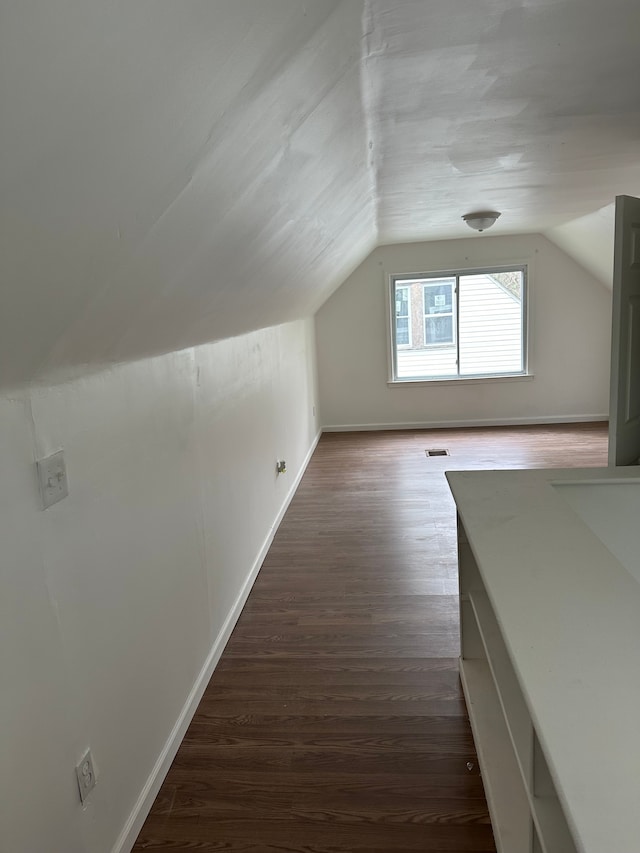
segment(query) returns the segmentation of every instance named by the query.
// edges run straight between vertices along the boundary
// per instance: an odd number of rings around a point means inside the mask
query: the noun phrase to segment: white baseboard
[[[446,421],[403,422],[393,423],[377,423],[328,425],[323,427],[323,432],[375,431],[421,429],[434,429],[476,427],[538,425],[572,423],[599,422],[608,421],[610,417],[606,414],[583,414],[585,415],[544,416],[513,418],[469,419]]]
[[[294,481],[255,559],[251,569],[215,641],[162,750],[119,837],[112,849],[112,853],[129,853],[132,849],[195,713],[199,703],[245,604],[280,523],[292,499],[320,438],[322,432],[318,432],[309,449]]]

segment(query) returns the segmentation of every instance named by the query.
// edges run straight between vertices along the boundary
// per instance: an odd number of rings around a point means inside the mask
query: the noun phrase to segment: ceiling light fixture
[[[462,217],[469,227],[480,232],[481,232],[491,227],[497,220],[501,214],[500,212],[492,211],[481,211],[467,214]]]

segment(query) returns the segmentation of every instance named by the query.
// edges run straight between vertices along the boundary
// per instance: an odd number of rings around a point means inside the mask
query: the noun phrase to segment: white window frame
[[[528,259],[512,264],[497,264],[493,266],[406,274],[390,274],[388,280],[388,310],[387,339],[389,358],[389,372],[387,384],[391,387],[425,386],[435,384],[450,384],[531,380],[534,376],[531,371],[529,345],[530,300],[532,269],[532,261]],[[522,271],[522,336],[521,340],[522,350],[521,362],[522,370],[517,372],[480,374],[474,375],[458,373],[444,376],[404,377],[397,377],[397,348],[395,338],[395,293],[396,283],[413,282],[427,282],[437,279],[456,278],[455,297],[455,346],[459,347],[459,315],[458,311],[459,289],[459,277],[496,273],[512,271]],[[398,284],[400,287],[409,285]]]

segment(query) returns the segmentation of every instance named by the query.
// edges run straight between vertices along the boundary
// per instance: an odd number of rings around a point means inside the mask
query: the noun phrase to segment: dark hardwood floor
[[[455,510],[443,473],[446,469],[606,466],[607,435],[605,424],[569,426],[324,434],[278,532],[239,621],[138,840],[134,851],[244,851],[248,853],[315,853],[439,851],[489,853],[495,849],[457,671],[458,629]],[[445,448],[451,455],[428,458],[424,450]]]

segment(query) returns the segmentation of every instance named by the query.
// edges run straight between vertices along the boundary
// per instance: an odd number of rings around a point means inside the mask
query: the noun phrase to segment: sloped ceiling
[[[226,337],[300,316],[315,310],[377,243],[469,236],[460,215],[474,209],[494,207],[503,213],[493,233],[554,232],[578,220],[564,246],[579,246],[580,221],[609,204],[617,193],[640,194],[639,5],[636,0],[348,0],[140,0],[125,4],[95,0],[3,0],[0,15],[0,385],[4,387]]]
[[[368,168],[365,123],[360,97],[361,4],[331,0],[139,0],[123,3],[89,0],[37,0],[3,4],[0,23],[0,224],[2,299],[0,314],[0,367],[4,386],[82,366],[129,359],[228,336],[304,315],[371,249],[375,241],[373,176]]]
[[[615,204],[611,204],[579,218],[552,228],[545,232],[546,236],[577,261],[595,277],[611,289],[613,285],[613,266],[615,223]]]

